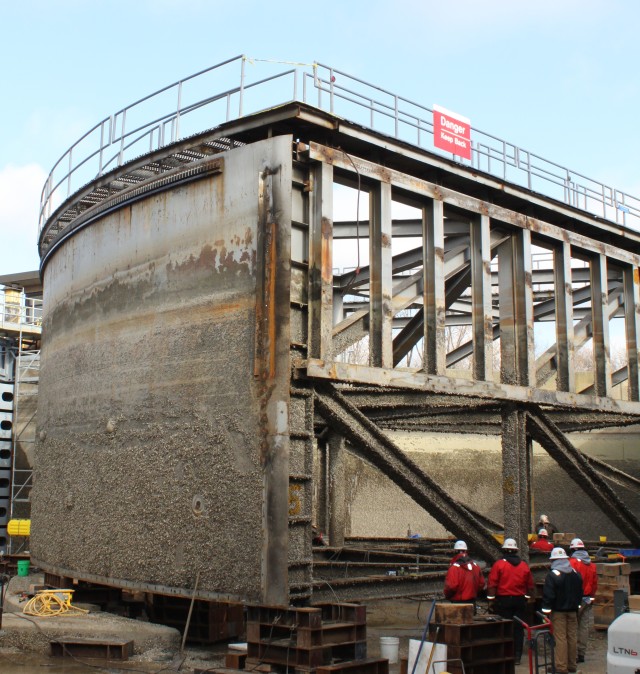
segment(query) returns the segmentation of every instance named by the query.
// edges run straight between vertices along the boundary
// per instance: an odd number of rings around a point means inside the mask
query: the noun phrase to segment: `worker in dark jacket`
[[[522,625],[513,618],[517,617],[525,622],[526,616],[526,604],[529,597],[533,595],[534,587],[534,581],[529,566],[519,557],[517,543],[513,538],[506,538],[502,547],[505,556],[494,563],[490,572],[487,583],[487,598],[492,604],[493,611],[506,619],[513,619],[514,649],[515,663],[519,665],[522,655],[524,631]]]
[[[546,529],[548,533],[549,538],[553,539],[553,534],[558,533],[558,528],[550,521],[549,517],[545,514],[541,514],[538,522],[534,531],[538,531],[542,528]]]
[[[592,607],[597,592],[598,582],[597,572],[595,566],[592,562],[582,540],[574,537],[570,544],[572,553],[569,561],[572,567],[581,575],[583,583],[583,599],[578,614],[577,663],[585,661],[590,625],[592,618]]]
[[[566,674],[577,671],[577,615],[583,596],[583,584],[581,576],[571,565],[564,549],[556,546],[550,554],[551,568],[546,577],[543,591],[542,608],[543,613],[551,615],[555,640],[555,674]]]
[[[455,550],[459,552],[449,568],[446,576],[444,590],[444,596],[452,602],[463,603],[473,603],[475,607],[475,601],[478,594],[485,586],[485,580],[481,569],[468,555],[467,547],[465,541],[457,541],[455,545]]]

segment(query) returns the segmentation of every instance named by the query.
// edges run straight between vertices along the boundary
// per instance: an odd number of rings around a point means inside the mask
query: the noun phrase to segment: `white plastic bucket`
[[[387,658],[390,664],[398,663],[399,659],[399,637],[380,637],[380,653],[382,658]]]

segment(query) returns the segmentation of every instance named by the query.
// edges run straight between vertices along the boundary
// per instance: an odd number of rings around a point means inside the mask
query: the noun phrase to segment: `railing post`
[[[330,88],[330,111],[333,115],[334,109],[334,81],[333,68],[330,68],[329,72],[330,78],[329,76]]]
[[[173,141],[177,141],[179,139],[180,135],[179,122],[180,124],[181,101],[182,89],[182,79],[178,84],[178,104],[176,114],[176,120],[175,124],[174,131]]]
[[[239,117],[243,117],[243,100],[244,92],[245,70],[245,65],[246,57],[243,55],[241,58],[241,76],[239,98]]]
[[[67,178],[67,198],[71,193],[71,179],[73,162],[72,158],[73,156],[73,150],[72,147],[69,151],[68,173]]]
[[[398,138],[399,134],[399,116],[398,101],[398,97],[394,95],[394,101],[395,133],[395,137]]]
[[[47,183],[47,188],[46,211],[46,216],[47,220],[50,217],[51,211],[52,186],[52,176],[50,173]]]
[[[104,126],[105,122],[103,121],[100,126],[100,143],[99,162],[99,166],[98,175],[101,176],[102,174],[103,161],[104,139]]]
[[[118,166],[122,166],[123,161],[124,143],[125,134],[126,112],[126,107],[122,114],[121,130],[120,139],[120,149],[118,157]]]
[[[502,140],[503,168],[503,180],[506,180],[507,162],[506,142]]]

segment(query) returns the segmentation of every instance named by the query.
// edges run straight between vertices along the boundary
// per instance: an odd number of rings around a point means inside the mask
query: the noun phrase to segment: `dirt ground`
[[[172,673],[189,674],[196,669],[205,670],[223,666],[227,645],[221,644],[206,648],[187,647],[184,652],[180,652],[181,634],[175,629],[140,621],[123,618],[96,610],[84,615],[43,618],[23,615],[20,594],[39,580],[37,576],[12,579],[6,596],[0,638],[0,673],[20,672],[26,674],[42,673],[44,665],[50,674],[86,674],[100,672],[114,672]],[[367,604],[367,648],[369,657],[380,657],[380,637],[390,636],[399,638],[399,657],[407,657],[410,639],[421,639],[431,601],[401,600],[371,602]],[[49,642],[66,636],[74,636],[133,639],[136,645],[135,652],[128,662],[108,662],[78,658],[61,660],[49,656]],[[595,632],[591,639],[586,662],[579,666],[582,674],[603,674],[606,670],[606,656],[607,642],[606,632]],[[516,668],[515,674],[529,674],[528,656],[525,650],[522,664]],[[390,665],[390,674],[400,674],[399,662]]]
[[[373,657],[380,657],[380,637],[387,636],[400,637],[399,652],[399,657],[407,657],[410,639],[421,639],[430,606],[430,601],[425,601],[399,600],[401,601],[368,603],[367,613],[368,656]],[[591,634],[585,662],[578,665],[578,671],[584,674],[602,674],[606,673],[607,631],[596,631]],[[528,653],[525,646],[521,664],[515,668],[515,674],[529,674]],[[390,674],[398,674],[400,670],[399,664],[390,665]]]

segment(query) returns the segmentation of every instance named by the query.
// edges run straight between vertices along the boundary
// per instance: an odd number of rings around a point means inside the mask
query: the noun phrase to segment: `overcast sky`
[[[52,165],[78,137],[99,120],[143,96],[199,70],[241,53],[262,59],[310,62],[319,61],[432,108],[434,103],[469,117],[473,126],[630,194],[640,196],[638,111],[640,107],[640,3],[636,0],[403,0],[324,0],[320,3],[195,0],[20,0],[0,0],[1,19],[0,196],[0,275],[37,268],[37,217],[41,188]]]

